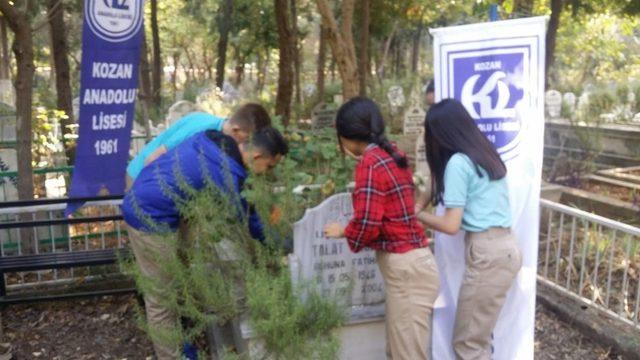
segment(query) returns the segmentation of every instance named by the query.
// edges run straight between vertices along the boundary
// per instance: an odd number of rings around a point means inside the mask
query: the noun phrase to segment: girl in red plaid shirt
[[[431,329],[433,305],[437,297],[439,288],[439,277],[434,258],[428,247],[428,240],[422,227],[416,219],[415,211],[413,178],[405,155],[386,139],[384,121],[377,105],[369,98],[357,97],[344,104],[337,113],[336,126],[341,147],[345,153],[358,160],[355,172],[355,187],[353,194],[354,215],[345,229],[338,223],[326,225],[325,236],[333,238],[346,238],[352,251],[357,252],[365,248],[375,249],[379,267],[385,280],[386,306],[387,359],[431,359]]]

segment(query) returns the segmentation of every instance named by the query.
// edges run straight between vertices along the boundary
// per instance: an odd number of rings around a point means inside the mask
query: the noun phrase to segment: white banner
[[[523,267],[509,293],[493,335],[493,360],[521,360],[533,359],[534,343],[536,273],[538,247],[539,221],[539,203],[543,154],[544,110],[544,70],[546,17],[529,18],[451,27],[430,30],[434,37],[434,59],[436,99],[455,98],[463,103],[485,135],[492,141],[507,164],[514,230],[523,256]],[[436,234],[436,256],[441,276],[441,294],[436,304],[434,319],[433,344],[434,358],[441,360],[454,359],[451,343],[458,294],[465,266],[464,245],[464,233],[453,236]]]

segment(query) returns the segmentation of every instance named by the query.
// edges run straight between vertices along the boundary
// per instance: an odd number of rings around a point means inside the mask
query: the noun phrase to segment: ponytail
[[[376,144],[391,156],[399,167],[404,169],[408,167],[408,162],[406,156],[402,155],[389,141],[385,135],[385,124],[381,113],[377,105],[371,99],[364,97],[355,97],[343,104],[338,111],[336,118],[336,127],[338,135],[348,139],[358,140]]]
[[[404,169],[408,167],[408,163],[407,158],[396,150],[396,149],[383,133],[379,135],[372,135],[372,142],[376,144],[391,156],[399,167]]]

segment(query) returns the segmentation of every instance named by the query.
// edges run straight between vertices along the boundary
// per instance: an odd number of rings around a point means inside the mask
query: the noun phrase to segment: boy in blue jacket
[[[123,217],[129,226],[131,246],[138,264],[143,275],[169,283],[172,275],[163,272],[161,260],[158,256],[168,251],[156,235],[177,233],[180,222],[179,202],[188,200],[188,195],[184,190],[184,181],[194,190],[201,190],[212,181],[222,192],[234,195],[238,202],[238,216],[248,214],[248,223],[252,236],[260,241],[264,240],[262,223],[254,211],[250,211],[246,202],[240,195],[249,172],[256,174],[265,173],[274,167],[288,151],[287,143],[276,128],[267,127],[254,131],[251,140],[238,145],[233,138],[218,131],[211,130],[199,133],[182,142],[149,165],[142,169],[123,201],[122,208]],[[158,329],[173,328],[178,324],[175,316],[170,309],[165,308],[155,296],[145,295],[145,302],[148,325]],[[178,358],[178,349],[154,342],[154,347],[159,360]]]

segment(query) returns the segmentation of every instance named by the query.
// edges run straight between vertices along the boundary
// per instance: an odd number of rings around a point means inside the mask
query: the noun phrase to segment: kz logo
[[[461,93],[461,101],[470,114],[475,119],[485,119],[496,118],[509,119],[517,117],[515,108],[508,108],[510,96],[509,86],[503,80],[508,76],[502,71],[496,71],[490,75],[486,81],[478,91],[474,93],[474,90],[481,75],[477,74],[470,77],[464,84]],[[495,107],[491,105],[494,101],[492,94],[497,94],[497,101],[495,101]],[[478,104],[480,113],[477,112],[474,104]]]
[[[142,24],[142,6],[143,0],[86,0],[85,4],[85,19],[94,34],[104,40],[111,42],[120,42],[128,40],[137,34],[141,28]]]
[[[111,3],[112,4],[109,4],[109,0],[103,0],[106,6],[115,9],[123,10],[127,10],[129,9],[129,5],[127,5],[127,0],[119,0],[121,1],[116,0],[112,0]]]

